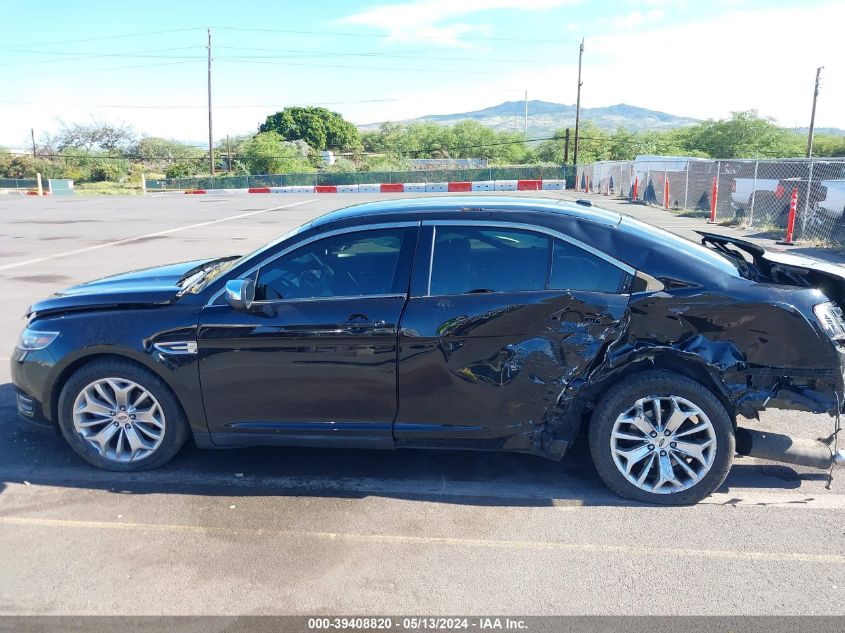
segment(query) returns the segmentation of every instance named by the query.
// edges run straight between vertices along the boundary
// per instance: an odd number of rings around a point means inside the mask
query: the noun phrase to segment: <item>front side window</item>
[[[548,236],[526,231],[510,229],[438,226],[435,233],[430,289],[430,295],[448,295],[490,292],[544,290],[546,286],[550,240]]]
[[[346,233],[322,239],[303,246],[261,268],[256,283],[256,299],[267,301],[283,299],[299,299],[380,295],[406,292],[408,280],[407,266],[401,265],[403,245],[410,236],[410,229],[400,228]]]

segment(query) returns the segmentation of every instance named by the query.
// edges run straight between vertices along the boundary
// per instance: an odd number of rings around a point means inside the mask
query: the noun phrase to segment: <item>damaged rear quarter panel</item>
[[[821,413],[836,411],[836,391],[843,389],[839,355],[832,343],[804,316],[808,307],[824,298],[817,291],[792,289],[785,291],[773,286],[745,282],[740,301],[728,293],[687,291],[632,298],[630,305],[630,321],[626,332],[608,348],[606,356],[593,372],[591,381],[599,385],[643,362],[647,366],[667,367],[701,380],[721,398],[731,412],[754,418],[762,408],[793,408]]]

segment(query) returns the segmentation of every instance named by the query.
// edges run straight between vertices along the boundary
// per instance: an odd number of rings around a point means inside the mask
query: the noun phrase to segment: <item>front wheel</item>
[[[90,464],[102,469],[123,472],[149,469],[161,466],[172,458],[186,441],[189,434],[188,424],[177,400],[166,384],[157,376],[148,370],[131,362],[118,359],[103,359],[85,365],[74,373],[64,385],[58,403],[59,425],[63,435],[74,451]]]
[[[651,371],[627,378],[610,389],[595,409],[589,430],[590,451],[598,473],[608,487],[619,495],[639,501],[668,505],[679,505],[696,503],[715,491],[724,481],[730,469],[735,449],[733,425],[722,403],[704,386],[684,376],[664,371]]]

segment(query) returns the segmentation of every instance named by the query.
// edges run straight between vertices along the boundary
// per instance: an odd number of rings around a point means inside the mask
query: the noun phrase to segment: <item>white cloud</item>
[[[661,20],[665,15],[664,11],[656,9],[651,11],[643,12],[636,10],[626,15],[615,18],[611,21],[611,25],[616,29],[635,28],[645,25],[649,25],[654,22]]]
[[[592,107],[624,103],[700,119],[727,117],[733,111],[756,109],[763,115],[772,117],[785,127],[808,125],[816,66],[824,65],[816,125],[845,128],[845,71],[841,49],[841,24],[845,23],[845,4],[837,3],[819,7],[737,11],[717,15],[705,22],[644,24],[638,28],[588,37],[585,46],[582,105]],[[496,77],[496,87],[528,90],[530,98],[574,104],[577,72],[577,45],[570,45],[557,59],[567,58],[569,63],[540,66]],[[478,80],[464,83],[461,92],[477,92],[479,98],[448,95],[448,91],[434,90],[419,94],[419,103],[404,103],[391,106],[392,118],[406,118],[425,113],[458,112],[500,102],[491,96],[489,81]],[[798,47],[784,45],[783,25],[787,24],[792,33],[814,33]],[[374,110],[365,118],[370,121],[381,118]]]
[[[458,18],[462,18],[476,13],[499,9],[510,9],[522,11],[533,11],[553,9],[565,5],[575,3],[579,0],[417,0],[412,2],[385,5],[341,18],[337,23],[347,25],[368,26],[385,32],[389,41],[424,41],[450,47],[468,47],[468,44],[460,39],[462,35],[481,35],[489,33],[489,25],[477,23],[443,23]]]

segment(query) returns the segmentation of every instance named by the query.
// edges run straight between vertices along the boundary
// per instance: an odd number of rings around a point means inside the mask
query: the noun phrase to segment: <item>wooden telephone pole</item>
[[[807,158],[811,158],[813,149],[814,137],[814,130],[815,120],[817,101],[819,93],[820,81],[820,73],[824,67],[817,67],[815,82],[814,92],[810,124],[809,128],[807,150],[806,154]]]
[[[575,130],[573,156],[573,164],[577,164],[578,159],[579,139],[580,109],[580,103],[582,82],[581,78],[582,60],[584,49],[584,39],[582,39],[579,50],[578,77],[577,92],[576,109]]]
[[[212,51],[211,30],[209,26],[207,30],[208,36],[208,42],[207,46],[208,52],[208,129],[209,147],[210,175],[215,176],[215,166],[213,140],[212,115],[212,91],[211,87],[212,77],[212,71],[211,67],[212,61]]]

